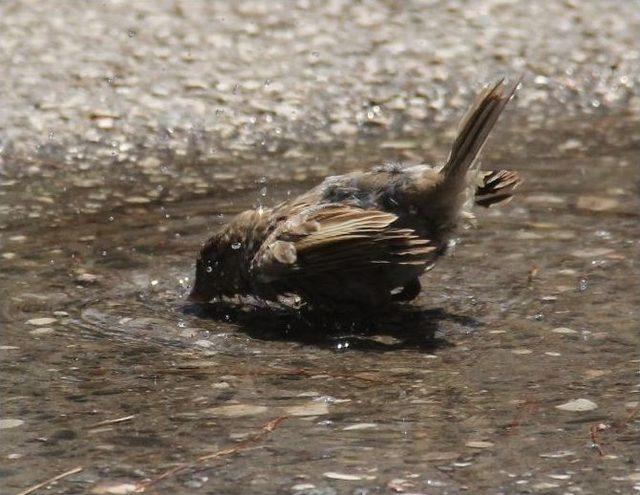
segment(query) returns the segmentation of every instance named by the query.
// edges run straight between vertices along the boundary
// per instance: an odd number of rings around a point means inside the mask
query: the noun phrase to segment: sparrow
[[[508,202],[521,181],[516,172],[505,170],[481,172],[478,157],[499,116],[517,88],[519,81],[509,85],[500,80],[482,90],[464,117],[446,162],[440,166],[419,165],[405,166],[393,164],[326,178],[323,182],[301,195],[270,208],[262,207],[240,213],[203,245],[196,262],[195,279],[189,300],[202,303],[231,296],[252,296],[264,301],[278,301],[291,296],[312,308],[334,309],[345,308],[368,311],[381,309],[393,303],[414,300],[421,291],[420,277],[445,254],[458,227],[473,217],[471,210],[474,205],[487,207]]]

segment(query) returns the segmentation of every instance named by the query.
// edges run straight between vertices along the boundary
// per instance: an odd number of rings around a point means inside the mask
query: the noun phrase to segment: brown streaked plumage
[[[394,301],[413,300],[420,292],[419,277],[443,255],[456,228],[466,218],[472,218],[471,208],[474,204],[487,207],[509,201],[520,181],[517,173],[505,170],[480,172],[477,158],[499,116],[519,84],[506,85],[501,80],[482,91],[462,121],[447,161],[442,167],[388,165],[328,178],[304,194],[271,208],[245,211],[238,215],[204,245],[197,260],[195,283],[189,299],[201,302],[224,296],[251,295],[267,300],[275,300],[284,295],[295,294],[313,307],[336,308],[380,308]]]

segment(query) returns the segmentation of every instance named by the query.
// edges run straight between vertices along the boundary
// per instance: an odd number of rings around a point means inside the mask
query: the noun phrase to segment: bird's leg
[[[414,299],[418,296],[421,291],[421,285],[419,279],[416,277],[403,286],[400,292],[392,295],[392,301],[410,301]]]

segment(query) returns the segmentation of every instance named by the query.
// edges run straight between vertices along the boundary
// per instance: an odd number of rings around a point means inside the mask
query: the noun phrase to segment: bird
[[[196,261],[195,277],[189,300],[198,303],[248,296],[267,303],[292,298],[307,307],[326,310],[372,312],[414,300],[422,290],[420,277],[445,255],[458,228],[473,218],[472,206],[488,207],[508,202],[522,181],[517,172],[508,170],[481,171],[478,158],[494,125],[518,87],[520,80],[509,84],[501,79],[482,90],[463,118],[446,162],[441,166],[388,164],[327,178],[307,192],[269,208],[261,207],[241,212],[203,244]]]

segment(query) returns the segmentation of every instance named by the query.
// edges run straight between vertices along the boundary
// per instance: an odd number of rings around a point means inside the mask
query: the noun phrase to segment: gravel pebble
[[[228,405],[210,408],[204,410],[203,413],[210,416],[231,417],[238,417],[258,415],[268,411],[267,407],[259,405],[241,404],[232,404]]]
[[[24,424],[24,421],[20,419],[4,418],[0,420],[0,429],[9,429],[13,428],[18,427]]]
[[[28,320],[26,323],[30,325],[39,326],[51,325],[52,324],[58,321],[57,320],[56,318],[48,317],[43,317],[41,318],[37,318]]]
[[[465,442],[465,446],[476,449],[484,449],[489,448],[494,446],[494,443],[487,441],[470,441],[466,443]]]
[[[577,331],[567,327],[557,327],[551,330],[554,333],[566,335],[571,335],[579,333]]]
[[[594,410],[598,408],[597,404],[587,399],[581,398],[579,399],[572,400],[557,406],[556,408],[564,411],[577,412],[584,412]]]
[[[55,330],[54,328],[50,327],[40,327],[28,332],[31,334],[29,335],[37,336],[49,334],[54,332]]]

